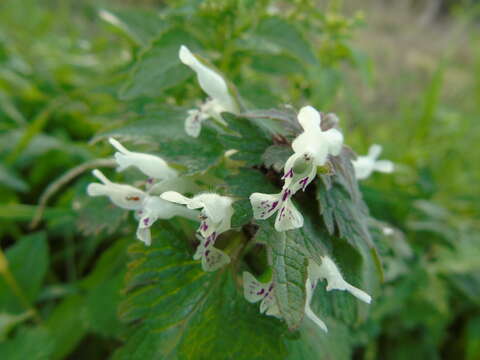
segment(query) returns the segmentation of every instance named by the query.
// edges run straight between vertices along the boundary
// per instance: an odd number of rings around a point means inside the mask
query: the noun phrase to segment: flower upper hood
[[[319,112],[311,106],[304,106],[299,112],[297,118],[304,131],[292,142],[292,148],[296,154],[309,154],[311,155],[316,166],[320,166],[324,165],[329,154],[335,155],[339,155],[343,144],[343,136],[341,132],[334,128],[324,131],[321,128],[321,116]]]
[[[230,93],[226,82],[221,75],[198,60],[188,48],[184,45],[181,45],[179,52],[179,57],[182,63],[190,67],[194,71],[196,72],[198,81],[200,86],[205,93],[226,111],[234,113],[238,113],[238,107],[234,99]]]
[[[173,169],[161,158],[157,156],[149,154],[129,151],[118,141],[113,138],[109,138],[109,141],[117,150],[114,156],[118,165],[118,171],[122,171],[131,166],[136,167],[146,175],[151,178],[161,180],[171,179],[177,177],[177,172]]]
[[[148,194],[132,186],[128,185],[111,182],[100,170],[96,169],[91,173],[103,183],[92,183],[88,185],[87,190],[88,195],[93,196],[108,196],[114,204],[122,208],[130,210],[138,210],[142,208],[144,200]]]
[[[177,192],[172,191],[168,191],[161,195],[162,199],[176,203],[185,205],[190,209],[202,209],[202,223],[199,230],[203,237],[207,237],[214,232],[218,235],[230,229],[231,227],[231,218],[234,212],[232,205],[233,200],[231,198],[212,193],[207,193],[199,194],[190,199]]]

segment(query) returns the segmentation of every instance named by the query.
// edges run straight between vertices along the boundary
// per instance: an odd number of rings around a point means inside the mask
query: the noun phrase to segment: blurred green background
[[[387,273],[383,291],[359,334],[352,352],[355,359],[480,359],[480,124],[480,8],[475,1],[406,0],[284,1],[65,1],[3,0],[0,4],[0,237],[0,359],[107,358],[121,343],[124,327],[116,314],[125,263],[126,232],[117,231],[124,215],[90,212],[96,204],[83,195],[88,178],[71,176],[51,194],[41,222],[32,227],[37,205],[50,184],[71,169],[112,153],[106,145],[88,143],[98,131],[114,127],[129,115],[148,116],[149,104],[169,103],[182,105],[183,96],[201,93],[193,87],[154,97],[155,86],[136,98],[127,96],[136,90],[124,85],[139,56],[165,25],[158,15],[203,32],[199,36],[214,54],[213,61],[229,77],[252,108],[269,108],[281,104],[306,105],[338,114],[349,146],[362,155],[373,142],[384,145],[383,157],[397,163],[397,171],[391,175],[375,175],[360,184],[373,216],[400,229],[392,238],[377,240]],[[249,48],[247,34],[258,30],[258,19],[265,15],[281,15],[308,39],[317,62],[304,67],[301,61],[310,59],[296,40],[290,38],[293,55],[287,53],[272,63],[270,58]],[[282,29],[269,37],[282,36]]]

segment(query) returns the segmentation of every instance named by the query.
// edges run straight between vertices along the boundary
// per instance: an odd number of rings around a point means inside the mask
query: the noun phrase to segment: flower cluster
[[[134,210],[138,221],[137,238],[142,241],[147,245],[151,245],[150,227],[159,219],[169,219],[176,216],[180,216],[192,219],[196,219],[197,215],[196,212],[171,203],[162,199],[158,196],[152,195],[150,191],[144,191],[130,185],[115,183],[111,181],[99,170],[95,169],[92,174],[99,179],[102,183],[91,183],[87,188],[87,193],[91,196],[107,196],[116,206],[129,210]],[[173,169],[161,158],[153,155],[129,151],[116,140],[110,137],[109,142],[119,151],[115,154],[115,158],[118,165],[117,170],[122,171],[129,167],[135,167],[148,176],[146,183],[147,187],[152,187],[155,180],[166,181],[177,176],[177,172]]]
[[[362,301],[368,304],[371,302],[371,297],[363,291],[353,286],[344,280],[339,269],[331,258],[327,256],[321,257],[322,262],[320,265],[313,260],[310,260],[308,266],[308,276],[305,284],[306,298],[304,310],[305,316],[315,323],[318,327],[326,332],[328,331],[327,327],[323,321],[314,313],[310,306],[314,291],[319,281],[326,280],[327,284],[326,291],[336,290],[347,291]],[[260,301],[260,312],[272,316],[280,318],[281,316],[278,305],[274,297],[275,288],[274,283],[271,279],[267,282],[259,282],[251,273],[243,272],[244,290],[244,295],[247,301],[254,303]]]
[[[136,237],[148,246],[152,242],[150,228],[159,219],[170,219],[177,216],[199,221],[199,226],[196,235],[199,243],[193,258],[200,261],[204,271],[214,271],[229,263],[230,258],[226,251],[219,249],[217,241],[220,235],[231,229],[231,220],[234,213],[232,198],[214,193],[199,193],[190,197],[183,195],[195,193],[192,188],[179,190],[179,185],[185,179],[163,159],[155,155],[130,151],[112,137],[109,142],[117,151],[114,156],[120,172],[133,166],[146,175],[144,190],[130,185],[111,182],[97,169],[92,172],[102,183],[91,183],[86,190],[90,196],[107,196],[115,205],[128,210],[133,210],[138,221]],[[253,193],[249,196],[255,220],[265,220],[276,214],[275,229],[280,232],[301,228],[304,222],[303,216],[294,205],[292,198],[300,190],[304,191],[315,178],[319,168],[328,167],[328,162],[341,153],[344,141],[337,116],[333,114],[323,114],[311,106],[304,106],[297,114],[298,123],[303,130],[290,144],[293,152],[284,165],[281,191],[276,194]],[[188,110],[185,122],[185,131],[189,136],[199,137],[203,121],[211,118],[223,127],[228,126],[221,116],[222,112],[240,113],[239,103],[222,76],[204,61],[197,57],[185,46],[181,46],[179,52],[180,61],[196,73],[199,85],[209,97],[199,108]],[[370,303],[372,297],[345,281],[334,261],[329,256],[322,256],[320,264],[309,258],[305,288],[306,301],[304,307],[305,315],[326,332],[326,324],[309,308],[317,284],[326,279],[326,290],[340,290],[347,291],[364,302]],[[243,272],[244,297],[251,303],[260,302],[260,313],[282,318],[275,294],[275,281],[272,275],[265,281],[259,281],[251,273]],[[381,151],[380,145],[372,145],[367,156],[361,156],[352,162],[357,179],[365,179],[374,171],[393,172],[393,162],[377,159]]]
[[[343,146],[343,135],[337,128],[322,129],[322,114],[310,106],[305,106],[298,112],[298,121],[304,131],[292,142],[292,148],[294,152],[285,163],[283,176],[284,184],[282,190],[279,194],[273,194],[253,193],[250,197],[255,219],[267,219],[277,212],[275,227],[276,231],[285,231],[303,227],[303,216],[296,208],[291,199],[294,194],[301,189],[305,191],[306,187],[313,181],[316,176],[318,167],[326,164],[329,155],[338,156]]]

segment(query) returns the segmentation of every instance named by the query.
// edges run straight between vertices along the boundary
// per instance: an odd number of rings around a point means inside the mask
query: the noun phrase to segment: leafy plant
[[[0,165],[2,249],[0,253],[0,359],[112,358],[117,359],[294,359],[455,358],[475,359],[478,352],[478,253],[476,223],[470,219],[477,211],[471,186],[474,172],[459,176],[459,164],[445,155],[469,147],[465,129],[449,132],[462,111],[474,120],[475,105],[459,110],[441,96],[450,63],[443,60],[419,101],[397,113],[399,125],[411,124],[409,133],[384,120],[392,109],[362,108],[361,96],[353,92],[357,75],[365,86],[373,85],[373,63],[353,44],[352,34],[363,22],[361,15],[343,16],[341,2],[332,1],[326,6],[307,1],[166,1],[157,6],[133,7],[67,3],[52,14],[53,3],[6,1],[0,8],[0,114],[1,124]],[[370,175],[373,171],[392,172],[392,162],[378,159],[381,148],[374,144],[365,156],[357,156],[348,145],[358,148],[373,142],[384,142],[388,156],[395,160],[395,175]],[[402,150],[392,154],[392,138]],[[32,17],[24,27],[24,12]]]

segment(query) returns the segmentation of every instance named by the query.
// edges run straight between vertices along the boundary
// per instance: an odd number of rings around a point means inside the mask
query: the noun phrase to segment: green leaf
[[[85,235],[97,235],[104,231],[107,234],[111,234],[118,230],[127,218],[128,212],[114,205],[105,197],[91,197],[85,196],[78,200],[79,207],[76,210],[76,224],[79,230]]]
[[[190,175],[206,171],[211,167],[219,163],[226,150],[222,144],[218,142],[216,132],[211,128],[204,126],[198,138],[193,138],[186,135],[180,139],[164,142],[160,144],[160,155],[168,161],[179,163],[187,168],[183,175]]]
[[[327,247],[331,247],[331,240],[329,234],[324,229],[320,229],[317,222],[311,219],[305,211],[303,215],[304,219],[304,225],[302,228],[298,229],[293,239],[307,257],[312,259],[320,264],[322,261],[321,256],[327,254]]]
[[[187,240],[181,231],[174,228],[170,223],[166,223],[160,230],[151,247],[138,243],[131,247],[130,251],[133,256],[127,275],[126,299],[121,309],[124,319],[131,322],[131,333],[126,343],[115,355],[114,359],[196,359],[200,357],[208,359],[224,358],[241,359],[277,359],[285,357],[285,347],[282,341],[280,324],[278,320],[259,315],[258,305],[249,304],[243,297],[243,290],[236,285],[227,267],[214,273],[206,273],[201,270],[200,262],[191,260],[192,255],[187,249]],[[193,235],[194,228],[185,229]]]
[[[317,326],[312,321],[305,321],[300,330],[300,338],[289,342],[287,346],[289,352],[287,360],[348,360],[352,359],[352,354],[350,338],[351,336],[346,326],[332,319],[328,319],[328,333],[319,330]]]
[[[268,181],[267,177],[258,170],[243,167],[239,169],[237,173],[229,175],[225,179],[227,195],[235,197],[240,199],[233,204],[235,211],[232,218],[232,227],[239,227],[244,225],[251,221],[253,217],[253,213],[249,199],[249,196],[253,193],[252,189],[257,192],[268,193],[275,193],[280,191]]]
[[[364,203],[359,201],[355,203],[344,188],[338,184],[334,184],[328,189],[321,181],[317,181],[317,199],[320,207],[320,211],[323,216],[325,225],[330,234],[334,234],[337,227],[340,238],[345,238],[349,243],[358,248],[361,242],[364,242],[373,248],[373,243],[368,229],[367,218],[367,209]]]
[[[466,352],[465,357],[466,360],[474,360],[478,359],[478,354],[480,354],[480,316],[476,316],[468,320],[466,328],[465,351]]]
[[[352,201],[360,203],[361,199],[361,195],[353,166],[352,161],[355,157],[353,152],[349,147],[344,146],[339,156],[335,156],[330,158],[330,163],[332,166],[334,174],[327,179],[342,186],[348,193]]]
[[[86,299],[86,314],[91,330],[105,337],[118,337],[124,330],[124,324],[120,322],[117,308],[123,298],[121,292],[128,258],[126,252],[127,244],[132,242],[131,237],[116,242],[107,250],[102,254],[101,258],[97,261],[94,269],[84,281],[83,279],[82,286],[89,290]]]
[[[175,27],[164,32],[142,53],[136,65],[131,72],[128,80],[120,91],[120,96],[124,99],[131,99],[143,96],[160,97],[165,90],[174,86],[184,81],[194,73],[189,68],[180,62],[178,55],[179,49],[182,44],[192,48],[199,48],[198,43],[191,34],[180,28]]]
[[[156,108],[133,118],[112,129],[97,134],[92,141],[95,142],[110,137],[119,137],[134,140],[143,140],[147,139],[153,142],[162,142],[168,140],[178,139],[186,137],[184,127],[184,123],[187,116],[187,109],[170,107]]]
[[[265,73],[275,75],[292,75],[301,73],[304,71],[301,63],[300,63],[293,57],[288,55],[282,54],[276,54],[254,53],[251,58],[251,66],[254,70]]]
[[[23,360],[27,359],[32,360],[52,360],[51,356],[55,339],[51,337],[50,333],[43,327],[24,328],[12,339],[4,342],[0,344],[0,359],[17,360]]]
[[[1,164],[0,165],[0,184],[2,184],[14,190],[16,190],[22,192],[26,191],[28,188],[28,184],[23,180],[12,170],[8,168]]]
[[[85,304],[85,298],[81,295],[73,295],[65,299],[59,304],[55,308],[53,312],[49,317],[46,325],[52,338],[55,339],[54,347],[52,354],[48,359],[52,360],[62,359],[76,347],[87,333],[88,327],[88,322]]]
[[[158,13],[141,9],[127,8],[129,9],[115,9],[117,10],[106,9],[100,10],[99,14],[101,19],[111,24],[119,29],[139,45],[144,46],[148,44],[150,40],[162,32],[167,27],[167,23],[161,19]]]
[[[311,64],[315,64],[317,61],[309,43],[306,40],[302,33],[293,25],[278,17],[273,16],[262,19],[258,25],[255,34],[257,36],[261,39],[267,42],[275,45],[279,47],[284,51],[293,55],[307,63]],[[258,47],[261,48],[260,44]]]
[[[117,312],[117,308],[122,299],[121,292],[125,271],[123,270],[114,274],[106,281],[89,291],[86,301],[87,318],[90,325],[91,330],[105,337],[118,337],[124,331],[124,324],[120,322]]]
[[[0,217],[4,220],[29,221],[33,218],[37,210],[37,206],[22,204],[6,204],[4,205],[0,205]],[[53,219],[72,212],[70,208],[46,208],[44,215],[45,219]]]
[[[187,115],[185,110],[177,108],[163,108],[148,113],[143,120],[134,120],[118,128],[100,134],[95,137],[94,141],[111,136],[133,140],[141,140],[154,146],[159,155],[167,161],[180,164],[186,167],[185,175],[191,175],[200,172],[204,172],[209,168],[217,164],[224,155],[225,149],[217,138],[216,131],[208,126],[203,126],[202,130],[198,138],[192,138],[185,133],[184,126],[184,122]]]
[[[229,128],[237,133],[237,135],[218,134],[219,141],[223,144],[226,149],[234,149],[239,151],[231,156],[232,159],[245,161],[248,166],[258,165],[262,163],[262,155],[267,147],[271,145],[271,141],[267,136],[263,129],[253,120],[236,116],[232,114],[225,113],[222,117],[227,121]]]
[[[31,318],[33,314],[30,310],[21,314],[15,315],[17,314],[0,313],[0,343],[4,341],[9,332],[19,324]]]
[[[234,214],[232,217],[231,224],[232,228],[240,227],[244,225],[249,223],[252,219],[253,213],[251,208],[251,204],[249,199],[242,199],[233,203]]]
[[[8,261],[10,271],[25,299],[30,302],[35,301],[41,289],[49,263],[49,255],[45,232],[39,232],[21,238],[18,243],[9,248],[6,252],[6,257]],[[23,312],[22,303],[2,275],[0,278],[0,310],[17,313]]]
[[[285,232],[277,232],[267,220],[261,226],[256,235],[256,240],[265,243],[269,246],[272,262],[273,274],[273,278],[275,286],[275,295],[280,312],[282,316],[285,320],[290,330],[294,330],[298,328],[302,322],[304,316],[306,296],[305,289],[305,284],[307,277],[307,259],[304,253],[298,246],[293,238],[299,236],[298,230],[294,230]]]
[[[281,145],[270,145],[265,151],[262,156],[264,164],[267,168],[271,168],[277,172],[281,172],[282,171],[287,160],[292,154],[292,150],[289,146]]]

